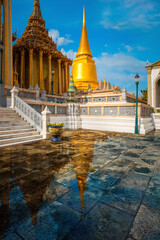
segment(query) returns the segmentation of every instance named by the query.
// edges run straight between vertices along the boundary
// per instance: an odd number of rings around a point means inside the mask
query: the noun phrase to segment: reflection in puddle
[[[71,190],[72,186],[67,186],[56,181],[59,176],[63,177],[70,171],[74,170],[77,179],[80,197],[81,213],[81,217],[84,217],[83,211],[84,207],[84,194],[87,189],[86,181],[88,172],[93,159],[96,134],[92,133],[78,132],[74,132],[73,136],[62,143],[54,144],[50,143],[50,141],[42,141],[44,142],[34,144],[8,148],[8,149],[1,150],[0,155],[0,228],[0,236],[1,236],[10,231],[15,231],[20,224],[28,219],[28,221],[32,226],[36,226],[41,215],[50,204],[54,203],[54,207],[59,198],[63,196]],[[101,145],[104,142],[100,139]],[[54,218],[56,222],[57,214]],[[41,219],[44,225],[44,220]],[[45,221],[47,218],[45,215]]]

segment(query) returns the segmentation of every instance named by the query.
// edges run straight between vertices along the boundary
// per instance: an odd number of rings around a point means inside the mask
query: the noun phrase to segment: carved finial
[[[40,6],[39,0],[34,0],[34,5],[32,15],[34,17],[42,19],[42,16]]]
[[[146,64],[148,67],[149,63],[149,62],[148,59]]]

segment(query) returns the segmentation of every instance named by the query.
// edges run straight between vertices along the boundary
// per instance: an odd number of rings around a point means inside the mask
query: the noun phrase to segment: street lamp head
[[[139,78],[140,78],[138,74],[136,74],[135,79],[135,83],[139,83]]]
[[[53,67],[52,71],[52,75],[54,75],[55,72]]]

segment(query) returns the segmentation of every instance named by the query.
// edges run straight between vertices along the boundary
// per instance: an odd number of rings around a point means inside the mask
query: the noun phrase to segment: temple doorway
[[[158,107],[159,109],[160,105],[160,79],[159,79],[156,84],[156,107]]]

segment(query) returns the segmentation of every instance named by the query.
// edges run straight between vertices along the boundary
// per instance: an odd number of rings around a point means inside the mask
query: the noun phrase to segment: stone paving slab
[[[116,209],[107,206],[107,205],[98,203],[86,217],[72,232],[82,240],[86,239],[89,240],[113,240],[113,239],[117,240],[121,240],[125,239],[127,235],[133,220],[133,217]]]
[[[41,239],[50,240],[63,239],[80,220],[81,218],[81,214],[71,209],[66,207],[62,204],[58,202],[53,202],[55,203],[50,204],[44,208],[41,208],[38,215],[36,225],[33,225],[30,219],[28,219],[18,226],[17,230],[17,233],[25,239],[30,239],[34,240]]]
[[[134,221],[133,226],[131,230],[129,235],[135,239],[138,240],[159,240],[160,238],[160,211],[141,205],[141,206]]]

